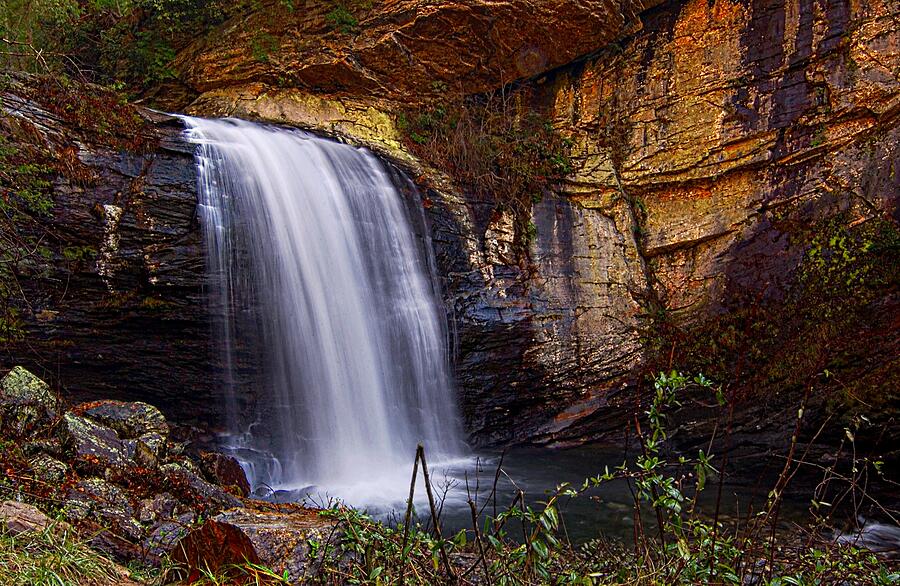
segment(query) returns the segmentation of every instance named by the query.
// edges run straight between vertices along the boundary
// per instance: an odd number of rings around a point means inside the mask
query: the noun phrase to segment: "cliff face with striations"
[[[468,426],[479,442],[522,440],[565,443],[603,435],[620,421],[622,404],[631,400],[628,384],[646,367],[660,366],[658,346],[665,344],[669,361],[697,362],[697,349],[656,337],[660,319],[679,328],[704,327],[722,315],[761,305],[786,303],[795,293],[811,237],[802,230],[833,219],[844,227],[896,221],[900,180],[897,176],[900,59],[897,3],[782,0],[694,0],[658,3],[560,3],[532,10],[519,3],[457,3],[399,8],[402,3],[384,3],[361,15],[357,33],[328,32],[326,17],[314,11],[279,21],[269,53],[250,62],[252,19],[232,24],[181,54],[181,79],[198,96],[191,107],[195,113],[236,115],[305,126],[370,145],[435,187],[425,195],[436,204],[428,209],[447,302],[457,335],[456,365]],[[409,151],[397,113],[440,92],[483,92],[520,77],[531,77],[530,107],[550,115],[557,130],[573,140],[573,171],[559,189],[532,208],[537,233],[526,269],[498,252],[512,244],[512,222],[489,203],[456,191],[439,170],[425,168]],[[892,327],[882,311],[873,335],[888,346]],[[803,328],[785,323],[785,341]],[[777,390],[778,375],[765,382]]]
[[[0,336],[0,361],[6,368],[22,362],[43,375],[72,400],[116,397],[125,400],[157,400],[165,405],[167,413],[182,421],[215,422],[218,409],[196,409],[205,403],[217,403],[215,386],[209,383],[211,360],[208,323],[202,293],[204,274],[203,247],[196,217],[195,166],[191,148],[180,140],[180,121],[121,105],[117,98],[96,87],[67,88],[50,79],[24,79],[6,84],[0,92],[0,139],[15,151],[42,154],[48,163],[47,213],[31,214],[37,222],[20,221],[15,227],[23,238],[23,250],[9,272],[0,275],[16,294],[10,296],[25,335]],[[3,172],[9,171],[10,161],[4,161]]]
[[[397,164],[420,184],[455,342],[454,358],[467,426],[476,444],[521,441],[562,444],[602,437],[621,428],[622,409],[634,401],[633,385],[648,370],[671,365],[701,365],[724,377],[744,377],[754,364],[777,362],[784,373],[770,369],[744,382],[768,400],[749,402],[747,419],[791,416],[773,396],[789,396],[822,368],[839,369],[877,395],[896,366],[896,275],[871,276],[896,259],[896,245],[861,273],[851,266],[841,280],[828,280],[811,269],[830,264],[833,256],[861,258],[890,240],[860,235],[897,229],[900,161],[900,6],[887,0],[731,0],[523,2],[388,0],[353,9],[352,18],[337,19],[331,4],[316,1],[293,11],[276,1],[230,21],[182,51],[174,63],[179,78],[153,96],[161,105],[202,115],[231,115],[301,126],[366,145]],[[572,144],[572,173],[531,209],[536,232],[525,263],[508,253],[515,239],[515,223],[492,202],[457,189],[446,169],[432,169],[415,156],[400,113],[452,97],[487,92],[523,78],[529,89],[523,108],[543,113]],[[860,312],[846,312],[851,323],[831,328],[847,336],[811,331],[807,309],[829,303],[829,296],[862,298]],[[825,247],[815,242],[816,231],[835,236]],[[747,312],[756,312],[758,326],[747,326]],[[888,392],[886,410],[897,409],[896,398]],[[869,276],[863,296],[855,287]]]

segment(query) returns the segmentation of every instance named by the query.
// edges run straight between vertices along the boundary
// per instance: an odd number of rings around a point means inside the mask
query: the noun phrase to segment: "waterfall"
[[[252,484],[290,490],[324,488],[339,498],[367,498],[390,483],[395,491],[407,490],[416,444],[423,443],[431,461],[448,460],[464,452],[448,359],[446,321],[429,267],[429,245],[414,235],[410,210],[382,163],[371,152],[294,130],[261,125],[235,119],[213,120],[186,117],[188,139],[199,145],[196,152],[201,217],[207,245],[211,308],[221,316],[215,335],[221,345],[230,399],[227,408],[231,447],[248,472]],[[352,497],[340,493],[362,486]],[[247,375],[261,370],[262,377]]]

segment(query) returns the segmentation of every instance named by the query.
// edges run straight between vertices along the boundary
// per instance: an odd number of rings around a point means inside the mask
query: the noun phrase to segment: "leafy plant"
[[[325,20],[332,29],[347,34],[353,33],[356,29],[358,25],[358,19],[342,4],[338,4],[326,15]]]

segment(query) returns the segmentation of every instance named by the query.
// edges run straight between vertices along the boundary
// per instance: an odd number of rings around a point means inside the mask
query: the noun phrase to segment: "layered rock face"
[[[230,114],[304,126],[369,145],[425,181],[428,217],[456,341],[455,363],[468,427],[477,442],[529,441],[563,443],[600,437],[620,425],[621,405],[630,400],[629,386],[648,359],[653,335],[648,318],[660,313],[680,324],[700,324],[751,299],[756,303],[782,300],[797,282],[797,270],[810,245],[799,230],[830,218],[848,227],[878,220],[896,221],[900,184],[896,175],[900,71],[897,3],[693,0],[641,6],[605,3],[611,17],[599,29],[588,20],[571,20],[578,10],[596,11],[592,3],[553,3],[549,38],[530,16],[509,22],[517,3],[441,4],[398,19],[392,2],[376,6],[359,20],[358,33],[322,32],[319,13],[271,34],[280,40],[268,59],[247,64],[246,33],[214,34],[182,55],[182,80],[198,94],[191,111],[212,115]],[[531,108],[550,114],[558,130],[573,139],[573,172],[559,189],[532,208],[537,233],[526,269],[505,253],[513,243],[512,218],[495,213],[495,203],[458,193],[441,171],[426,168],[408,151],[398,112],[447,88],[465,93],[492,89],[514,78],[532,76]],[[522,70],[508,64],[521,48],[534,46],[544,53],[534,69]],[[343,45],[315,56],[294,48],[301,34],[310,46]],[[385,47],[400,47],[410,30],[415,40],[384,68]],[[501,37],[473,34],[484,22],[485,13]],[[593,56],[563,66],[563,61],[593,52]],[[568,50],[560,52],[553,43],[564,37]],[[481,60],[473,63],[468,50],[481,51]],[[441,32],[429,28],[429,22],[446,23]],[[503,40],[482,48],[484,38]]]
[[[196,215],[195,168],[191,148],[179,139],[182,127],[178,120],[144,113],[136,133],[145,135],[141,148],[130,148],[102,133],[111,112],[86,110],[81,124],[47,109],[52,102],[31,101],[55,99],[15,83],[2,93],[1,137],[16,148],[36,148],[58,163],[48,195],[51,205],[47,214],[39,216],[31,242],[40,244],[40,253],[17,263],[14,300],[26,335],[2,340],[0,362],[7,367],[20,362],[50,380],[72,400],[111,397],[127,400],[150,400],[163,404],[168,414],[184,422],[193,421],[215,424],[220,408],[197,408],[220,403],[211,394],[219,391],[211,382],[210,330],[202,296],[204,273],[203,249]],[[87,88],[71,104],[90,104],[97,89]]]
[[[297,8],[286,2],[269,1],[249,15],[238,17],[181,53],[175,63],[181,82],[199,92],[257,82],[277,86],[305,89],[314,92],[370,98],[374,96],[406,100],[453,91],[469,93],[491,90],[505,83],[564,65],[613,41],[638,24],[637,15],[660,0],[591,0],[574,2],[509,0],[487,2],[480,0],[435,1],[431,0],[384,0],[348,3],[308,2]]]
[[[580,167],[565,190],[584,207],[602,209],[621,195],[638,199],[644,209],[645,257],[653,260],[653,273],[671,310],[696,318],[711,306],[724,304],[728,283],[772,297],[783,294],[801,250],[786,242],[786,222],[812,222],[848,209],[852,221],[864,221],[880,212],[895,214],[900,183],[895,173],[900,102],[900,38],[895,25],[900,9],[892,2],[690,2],[645,13],[645,33],[555,79],[554,108],[560,125],[571,129],[580,146]]]
[[[200,115],[232,115],[301,126],[370,146],[418,181],[454,338],[454,361],[464,414],[474,443],[532,442],[561,444],[599,438],[622,429],[622,407],[633,401],[632,385],[654,362],[654,322],[660,315],[682,326],[699,325],[749,303],[778,303],[790,295],[811,242],[805,232],[827,219],[845,228],[897,221],[900,93],[900,6],[889,1],[722,0],[574,2],[378,1],[341,17],[330,3],[311,2],[292,12],[278,1],[228,23],[183,51],[175,63],[182,92],[159,92],[164,104]],[[188,410],[217,400],[203,369],[210,359],[199,298],[201,255],[196,227],[190,154],[166,139],[152,156],[78,150],[82,161],[107,171],[95,198],[104,214],[90,217],[74,198],[61,207],[83,211],[57,222],[98,251],[98,262],[55,278],[77,285],[45,303],[47,321],[31,320],[68,372],[67,385],[103,388],[90,372],[104,360],[118,366],[138,400],[156,392]],[[524,77],[531,89],[526,107],[548,115],[559,132],[572,139],[572,174],[532,208],[536,233],[525,264],[513,254],[514,221],[495,204],[456,189],[445,170],[429,168],[413,155],[399,114],[445,96],[487,92]],[[878,360],[891,369],[894,297],[883,299],[872,348],[888,348]],[[125,299],[125,311],[115,314],[97,300]],[[146,372],[164,372],[168,384],[147,384]],[[86,192],[61,180],[61,194]],[[119,250],[107,262],[100,262],[113,243]],[[108,340],[119,340],[118,353],[106,350]],[[56,342],[66,330],[78,339]],[[102,272],[115,270],[112,288]],[[871,364],[874,350],[858,362]]]

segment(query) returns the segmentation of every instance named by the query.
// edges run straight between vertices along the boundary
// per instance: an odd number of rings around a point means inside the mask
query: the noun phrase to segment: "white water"
[[[464,453],[449,370],[446,328],[427,262],[429,244],[415,237],[408,208],[383,165],[370,152],[296,131],[235,120],[186,119],[189,140],[197,144],[201,219],[207,243],[211,306],[223,316],[216,333],[222,348],[231,400],[227,406],[231,447],[242,462],[254,486],[328,494],[361,505],[398,501],[407,490],[417,443],[424,443],[430,464],[455,459]],[[262,384],[246,374],[256,370],[264,372]]]

